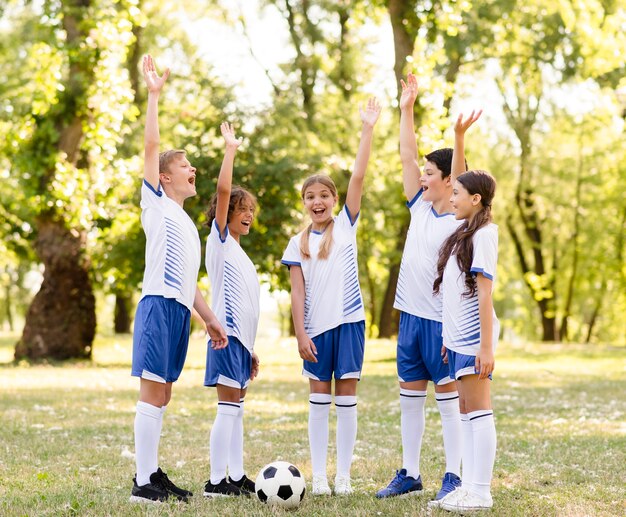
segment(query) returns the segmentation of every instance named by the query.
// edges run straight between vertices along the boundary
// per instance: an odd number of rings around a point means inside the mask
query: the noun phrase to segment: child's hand
[[[455,133],[459,135],[464,135],[467,130],[479,119],[481,115],[483,110],[481,109],[476,112],[473,110],[467,119],[463,121],[463,115],[464,114],[460,113],[455,124],[454,129]]]
[[[252,357],[251,371],[250,375],[250,379],[251,381],[255,379],[258,375],[260,362],[259,358],[257,354],[253,352],[251,357]]]
[[[413,107],[418,93],[418,85],[416,77],[410,72],[407,76],[407,81],[405,84],[404,80],[401,80],[402,92],[400,100],[400,108],[401,110],[406,108]]]
[[[236,138],[234,128],[227,122],[225,122],[220,125],[220,129],[225,141],[226,147],[230,147],[236,149],[240,146],[242,142],[242,138]]]
[[[485,350],[481,349],[476,356],[475,369],[479,375],[479,379],[486,379],[493,372],[495,365],[495,359],[494,354],[492,349]]]
[[[311,362],[316,363],[318,362],[316,357],[317,353],[317,350],[314,343],[307,335],[297,338],[298,344],[298,349],[301,359]]]
[[[371,127],[375,125],[377,121],[381,111],[381,107],[376,98],[373,97],[369,99],[365,110],[359,109],[361,119],[364,125]]]
[[[210,321],[206,321],[206,325],[207,331],[211,340],[211,345],[213,349],[217,350],[225,348],[228,344],[228,339],[226,333],[223,328],[219,322],[216,317],[216,319]]]
[[[156,71],[156,68],[153,59],[150,55],[143,56],[143,73],[145,82],[149,92],[159,93],[169,76],[170,72],[168,67],[164,72],[160,78]]]
[[[448,364],[448,358],[447,349],[444,344],[441,348],[441,353],[442,361],[444,364]]]

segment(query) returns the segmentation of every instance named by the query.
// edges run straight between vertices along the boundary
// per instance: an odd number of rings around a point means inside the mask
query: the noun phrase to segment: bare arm
[[[476,278],[478,294],[478,302],[480,325],[480,350],[476,357],[476,367],[479,372],[479,379],[485,379],[493,372],[495,365],[495,360],[493,348],[493,315],[492,286],[492,281],[481,273],[478,273]]]
[[[161,77],[158,76],[154,62],[150,54],[143,57],[143,73],[145,82],[148,89],[148,99],[145,128],[144,137],[145,156],[144,157],[144,179],[156,190],[159,184],[159,149],[160,139],[158,119],[158,102],[160,93],[170,73],[167,68]]]
[[[225,141],[225,152],[218,179],[217,186],[217,198],[216,215],[215,219],[221,235],[225,235],[232,184],[234,160],[237,149],[242,142],[241,138],[237,139],[233,128],[229,123],[225,122],[221,124],[220,129]]]
[[[211,340],[212,346],[215,349],[220,349],[225,348],[228,344],[228,339],[226,333],[215,315],[206,302],[198,286],[194,298],[194,303],[193,307],[204,321]]]
[[[359,109],[362,125],[361,136],[353,170],[349,184],[346,199],[346,205],[352,218],[356,217],[360,210],[363,184],[371,151],[373,129],[378,119],[381,109],[381,107],[375,98],[370,98],[365,110]]]
[[[402,89],[402,93],[400,101],[400,155],[402,164],[404,192],[407,200],[412,200],[419,190],[421,173],[418,161],[418,151],[413,116],[414,105],[418,91],[417,78],[410,72],[407,77],[407,82],[401,81]]]
[[[467,119],[463,121],[463,114],[460,113],[454,126],[455,138],[451,168],[451,181],[454,183],[459,175],[466,171],[465,156],[465,143],[464,141],[465,133],[480,117],[482,113],[482,109],[477,112],[472,111]]]
[[[294,325],[298,346],[299,353],[302,359],[316,363],[316,358],[317,350],[314,344],[305,331],[304,321],[305,284],[301,267],[292,265],[290,268],[291,292],[291,306]]]

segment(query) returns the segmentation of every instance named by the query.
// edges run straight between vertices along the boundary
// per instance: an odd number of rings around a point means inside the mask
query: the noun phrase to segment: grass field
[[[214,390],[202,387],[204,368],[204,341],[199,337],[192,339],[187,364],[166,414],[160,452],[161,464],[174,480],[197,493],[189,505],[170,503],[149,509],[127,503],[134,470],[133,424],[138,382],[129,376],[131,337],[99,337],[94,348],[94,361],[55,365],[11,364],[14,335],[0,337],[0,515],[18,516],[67,515],[272,515],[285,513],[268,509],[255,499],[219,501],[205,500],[200,494],[208,474],[208,439],[217,404]],[[498,351],[493,392],[498,444],[493,486],[494,506],[491,516],[626,516],[626,348],[538,345],[514,347],[503,344]],[[347,497],[305,498],[297,515],[429,515],[450,515],[440,510],[428,511],[425,506],[438,487],[444,466],[439,417],[431,388],[427,405],[427,427],[422,449],[421,474],[426,489],[421,497],[379,501],[372,494],[389,481],[401,462],[398,391],[395,373],[395,345],[388,341],[368,341],[362,382],[359,387],[359,430],[352,471],[354,495]],[[245,431],[246,471],[251,478],[269,461],[283,459],[298,465],[308,480],[311,474],[307,438],[308,385],[300,375],[300,364],[293,340],[263,338],[256,346],[262,362],[261,376],[251,386],[246,404]],[[334,443],[329,450],[329,480],[334,477]],[[334,442],[334,414],[331,410],[331,442]]]

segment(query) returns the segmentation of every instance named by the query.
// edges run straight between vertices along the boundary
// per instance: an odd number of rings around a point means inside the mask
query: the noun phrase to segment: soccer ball
[[[275,461],[263,467],[260,471],[256,479],[255,486],[256,493],[259,500],[271,506],[275,505],[288,509],[295,508],[299,505],[303,498],[305,493],[305,481],[299,470],[293,465],[288,462],[282,461]]]

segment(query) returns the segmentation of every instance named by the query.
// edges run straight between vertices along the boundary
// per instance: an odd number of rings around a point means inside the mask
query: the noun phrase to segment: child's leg
[[[313,476],[318,476],[326,478],[327,449],[328,445],[329,412],[331,401],[331,385],[330,381],[318,381],[310,379],[309,420],[308,426],[312,469]]]
[[[226,477],[226,473],[233,430],[240,408],[240,389],[217,384],[218,402],[217,414],[210,435],[210,466],[211,470],[210,481],[213,485],[216,485]]]
[[[137,403],[136,415],[134,424],[135,444],[135,453],[137,476],[137,485],[142,486],[150,483],[150,475],[158,470],[158,450],[162,418],[162,410],[166,397],[166,384],[140,378],[140,399]]]
[[[435,396],[441,417],[441,422],[445,455],[446,459],[446,472],[460,476],[460,469],[462,452],[461,423],[459,405],[459,395],[455,382],[442,385],[435,385]]]
[[[472,430],[474,455],[471,490],[484,498],[490,498],[490,490],[495,460],[497,442],[495,424],[490,396],[490,388],[491,380],[487,379],[479,380],[477,375],[469,375],[462,378],[463,390],[465,398],[465,406]]]
[[[240,407],[233,426],[231,442],[228,459],[228,464],[229,476],[231,480],[238,481],[242,479],[245,473],[244,468],[243,448],[244,436],[243,418],[244,414],[244,400],[246,392],[246,388],[245,389],[240,390]]]
[[[357,399],[356,395],[357,383],[357,379],[344,379],[335,381],[335,401],[337,417],[336,444],[337,442],[337,477],[350,477],[350,470],[357,433]]]
[[[419,380],[421,381],[406,382],[400,383],[401,434],[403,459],[402,466],[406,471],[408,476],[417,479],[420,474],[420,459],[421,447],[425,426],[425,405],[427,394],[427,380]]]

